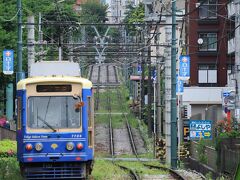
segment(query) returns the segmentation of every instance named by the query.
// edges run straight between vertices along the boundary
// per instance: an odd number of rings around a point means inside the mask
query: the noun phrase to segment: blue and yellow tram
[[[66,76],[44,76],[40,77],[35,77],[22,80],[17,84],[17,156],[19,161],[22,174],[26,179],[63,179],[86,178],[91,172],[94,154],[93,119],[93,98],[92,83],[88,80],[83,78]]]

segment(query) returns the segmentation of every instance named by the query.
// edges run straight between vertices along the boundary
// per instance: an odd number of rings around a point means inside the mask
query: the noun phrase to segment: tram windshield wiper
[[[37,116],[38,118],[39,119],[46,125],[51,129],[54,131],[52,132],[54,132],[58,131],[55,129],[48,123],[42,118],[39,116]]]

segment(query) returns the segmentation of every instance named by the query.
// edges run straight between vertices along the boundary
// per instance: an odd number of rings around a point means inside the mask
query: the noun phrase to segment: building
[[[111,16],[110,21],[112,23],[118,23],[122,22],[123,18],[124,19],[126,11],[127,11],[127,6],[129,5],[136,6],[143,0],[110,0],[111,2],[109,4],[110,9],[110,13],[109,15]]]
[[[87,2],[89,0],[76,0],[75,5],[74,3],[73,9],[76,11],[80,11],[81,9],[81,5]],[[98,1],[102,2],[106,2],[104,0],[100,1],[101,0],[91,0],[93,1],[100,2]]]
[[[194,0],[186,0],[186,14],[187,12],[186,21],[186,42],[187,54],[189,54],[191,59],[191,75],[189,83],[190,86],[218,87],[227,86],[227,74],[230,73],[233,68],[234,61],[229,52],[228,54],[228,34],[231,30],[226,8],[228,0],[208,0],[204,1]]]

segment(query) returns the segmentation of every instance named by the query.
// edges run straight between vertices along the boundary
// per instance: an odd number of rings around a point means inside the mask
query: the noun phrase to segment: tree
[[[144,21],[145,14],[144,13],[144,5],[145,4],[141,3],[136,7],[134,7],[131,5],[128,6],[128,11],[126,13],[126,17],[124,19],[124,23],[128,24],[127,27],[127,32],[132,35],[137,33],[136,32],[137,30],[135,25],[133,24],[137,24],[145,22]]]
[[[107,12],[108,6],[98,2],[99,1],[93,0],[88,0],[86,3],[81,6],[80,17],[80,22],[84,24],[96,24],[105,23],[105,22],[107,19]],[[91,40],[96,34],[92,27],[88,26],[86,29],[88,38],[91,42]],[[96,25],[96,27],[101,35],[102,33],[103,35],[107,28],[107,27],[103,25]]]

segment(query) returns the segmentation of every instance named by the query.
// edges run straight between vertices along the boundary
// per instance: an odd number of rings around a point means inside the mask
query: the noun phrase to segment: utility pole
[[[39,13],[39,27],[38,32],[39,30],[39,35],[38,40],[40,44],[40,61],[44,60],[43,59],[43,33],[41,29],[41,13]]]
[[[156,63],[157,74],[156,81],[156,104],[157,110],[156,131],[156,137],[162,137],[163,133],[162,132],[162,122],[161,99],[161,73],[160,56],[160,45],[159,47],[160,41],[160,28],[161,27],[157,26],[157,38],[156,55],[157,56]]]
[[[151,62],[151,48],[150,44],[151,44],[149,37],[147,40],[146,46],[147,44],[147,50],[148,56],[147,54],[148,71],[148,116],[147,120],[148,124],[148,137],[151,138],[152,136],[152,90],[151,92],[152,88],[152,82],[151,77],[152,73]],[[147,24],[147,36],[148,38],[151,32],[151,28],[150,25]]]
[[[30,74],[31,66],[35,61],[35,36],[34,32],[35,34],[34,27],[34,16],[29,16],[28,19],[28,27],[27,25],[28,29],[28,74]]]
[[[100,47],[98,50],[97,46],[94,46],[94,47],[96,50],[98,54],[98,58],[95,59],[98,59],[98,63],[101,64],[104,60],[105,57],[103,56],[104,54],[105,49],[107,48],[108,42],[106,41],[107,39],[107,35],[110,29],[110,28],[109,26],[105,32],[104,36],[100,36],[100,35],[96,27],[94,26],[91,27],[95,30],[95,31],[97,35],[96,41],[96,45],[99,45]]]
[[[235,61],[236,77],[237,81],[235,82],[237,83],[236,87],[238,87],[240,82],[240,0],[235,0]],[[238,90],[236,88],[236,107],[235,111],[237,123],[240,123],[240,94]]]
[[[177,115],[176,102],[176,1],[172,1],[172,40],[171,59],[171,86],[172,84],[171,91],[171,167],[174,169],[178,168],[177,167],[177,125],[177,118],[176,113]]]
[[[144,55],[145,51],[144,48],[142,53],[141,51],[141,71],[142,69],[141,76],[141,119],[144,119],[144,115],[145,99],[145,56],[144,58],[145,54]],[[144,41],[144,32],[142,32],[141,35],[141,41]]]
[[[18,34],[17,51],[17,69],[16,78],[17,82],[20,81],[20,80],[25,78],[25,75],[22,69],[22,5],[21,0],[17,0],[17,4],[18,18]]]
[[[62,61],[62,45],[63,39],[62,32],[60,32],[59,41],[59,49],[58,47],[59,51],[59,61]]]
[[[169,45],[164,49],[165,63],[165,124],[166,148],[166,160],[167,164],[171,164],[171,44],[172,32],[172,28],[170,25],[166,25],[165,28],[165,32],[166,36],[165,37],[165,42]],[[172,19],[171,16],[167,16],[166,18],[166,22],[167,24],[171,24],[172,23]]]

